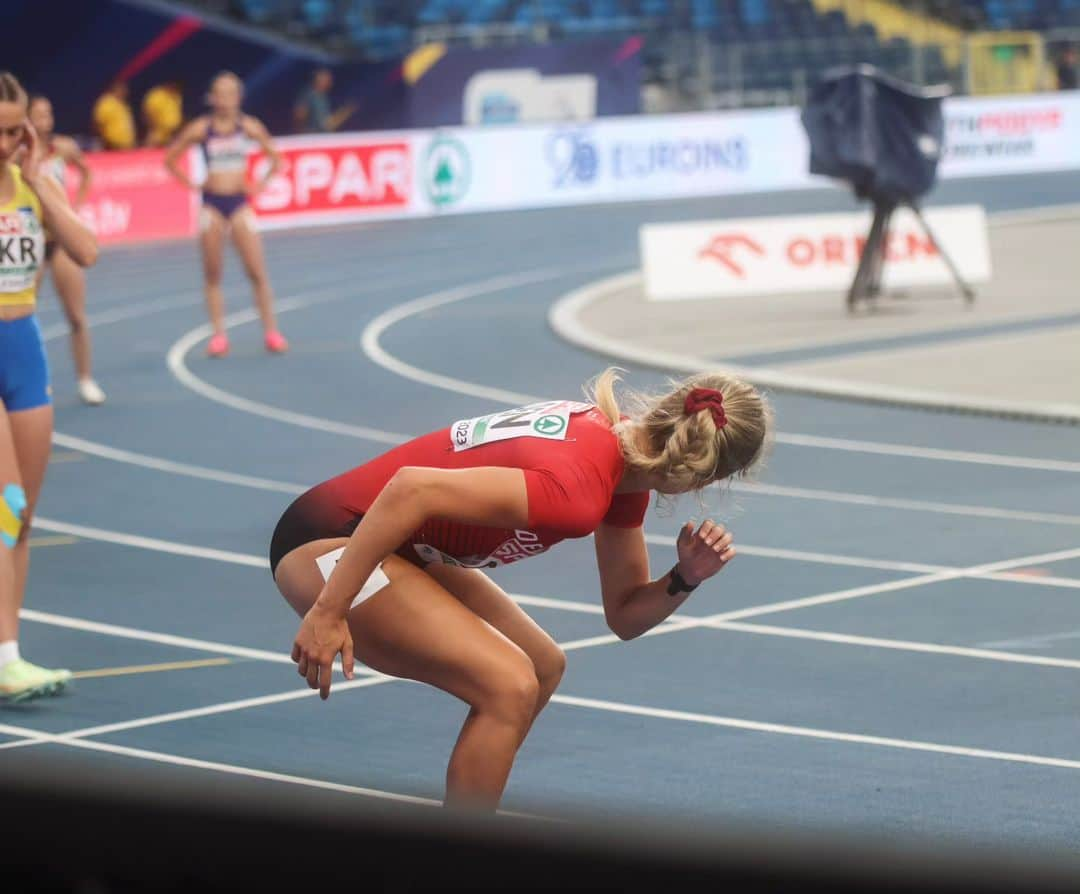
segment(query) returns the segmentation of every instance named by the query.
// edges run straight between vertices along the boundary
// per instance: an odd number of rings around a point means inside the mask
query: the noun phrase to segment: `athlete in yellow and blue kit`
[[[63,688],[71,677],[70,671],[41,668],[20,658],[18,642],[19,610],[23,602],[29,563],[28,536],[32,514],[43,482],[51,444],[53,417],[47,362],[35,312],[37,274],[44,260],[46,227],[54,242],[82,267],[95,262],[98,251],[94,235],[69,206],[66,194],[46,170],[43,146],[27,117],[27,94],[13,75],[0,71],[0,698],[16,701],[54,693]],[[12,161],[21,152],[21,167]]]

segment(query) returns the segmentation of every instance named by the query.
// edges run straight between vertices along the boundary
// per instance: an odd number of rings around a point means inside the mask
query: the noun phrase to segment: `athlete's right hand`
[[[347,679],[353,679],[354,671],[353,643],[346,618],[316,602],[304,617],[295,639],[292,651],[292,660],[298,663],[298,673],[307,679],[309,687],[319,689],[321,698],[325,700],[329,697],[333,662],[337,655],[341,654],[344,674]]]
[[[23,134],[21,146],[22,155],[19,160],[21,172],[24,179],[32,188],[36,187],[37,180],[40,174],[44,155],[41,139],[28,118],[23,123]]]

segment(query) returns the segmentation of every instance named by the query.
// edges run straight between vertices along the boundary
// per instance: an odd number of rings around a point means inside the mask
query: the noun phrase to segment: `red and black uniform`
[[[463,422],[417,438],[309,490],[294,501],[279,521],[270,546],[271,571],[290,550],[317,539],[348,537],[397,469],[407,466],[449,469],[488,467],[520,468],[524,473],[528,503],[527,527],[516,530],[429,518],[396,552],[414,563],[444,562],[472,567],[497,567],[544,551],[564,539],[588,536],[602,523],[629,528],[641,526],[649,501],[649,492],[615,494],[624,466],[621,449],[607,417],[593,405],[564,402],[552,402]],[[530,433],[546,429],[555,435],[539,436]],[[491,434],[502,425],[502,434]]]

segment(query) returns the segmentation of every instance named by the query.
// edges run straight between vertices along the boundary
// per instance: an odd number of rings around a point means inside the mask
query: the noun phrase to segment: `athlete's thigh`
[[[429,574],[398,556],[389,556],[381,565],[390,583],[348,612],[356,658],[372,669],[396,677],[411,679],[434,685],[472,704],[484,698],[500,686],[510,684],[524,673],[533,674],[533,662],[517,645],[464,605]],[[279,562],[276,578],[279,588],[297,611],[308,609],[321,591],[324,580],[315,562],[316,558],[345,544],[344,538],[311,542],[290,552]]]
[[[274,573],[275,581],[279,590],[290,605],[301,617],[307,613],[318,597],[326,581],[316,563],[317,558],[344,546],[349,538],[341,537],[311,541],[288,552],[280,560]]]
[[[32,510],[40,494],[49,459],[53,426],[53,405],[47,405],[7,414],[19,470],[29,506]]]
[[[530,658],[540,676],[561,672],[565,657],[556,642],[500,587],[483,572],[477,569],[458,568],[447,565],[432,564],[427,567],[428,573],[467,607],[501,632],[523,650]]]
[[[79,317],[83,314],[85,302],[85,272],[61,247],[57,246],[51,264],[53,283],[69,320]]]
[[[9,420],[9,415],[0,401],[0,493],[8,485],[12,484],[22,487],[23,479],[19,469],[14,440]]]
[[[227,226],[226,222],[220,213],[208,206],[204,206],[200,212],[200,227],[199,240],[204,269],[208,277],[220,277],[223,265],[224,245]]]
[[[245,207],[237,212],[232,219],[230,229],[233,243],[249,276],[256,277],[265,276],[266,270],[261,238],[254,224],[255,219],[254,214],[249,208]]]

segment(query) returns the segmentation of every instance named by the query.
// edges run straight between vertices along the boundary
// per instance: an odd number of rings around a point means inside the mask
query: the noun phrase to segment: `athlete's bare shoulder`
[[[240,122],[241,127],[246,135],[250,138],[255,139],[269,139],[270,135],[268,130],[261,120],[254,116],[245,114],[241,117]]]
[[[69,136],[54,134],[52,138],[52,145],[56,154],[66,162],[71,162],[82,156],[82,151],[75,139]]]
[[[186,124],[180,134],[185,140],[193,142],[199,142],[205,139],[209,131],[210,119],[210,115],[201,115],[196,117]]]

